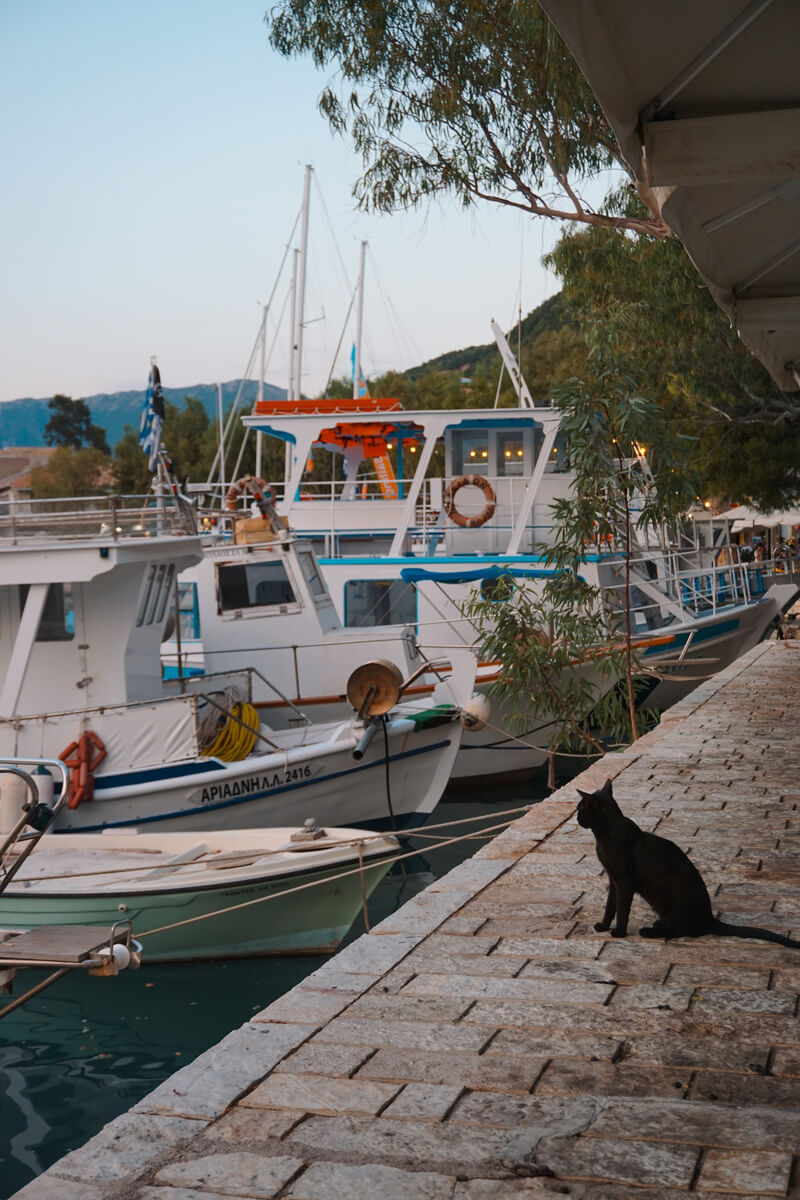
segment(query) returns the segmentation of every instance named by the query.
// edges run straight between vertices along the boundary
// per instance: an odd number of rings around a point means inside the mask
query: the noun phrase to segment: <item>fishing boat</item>
[[[346,708],[347,680],[367,655],[351,656],[337,689],[344,703],[335,721],[315,722],[291,703],[292,724],[276,731],[262,721],[253,704],[254,684],[271,689],[256,669],[213,673],[164,688],[159,650],[173,606],[177,574],[202,558],[202,544],[183,508],[127,506],[119,499],[55,502],[56,512],[35,504],[0,515],[0,756],[61,758],[70,769],[69,799],[57,822],[61,832],[144,825],[160,830],[206,830],[295,825],[309,813],[324,823],[400,829],[422,823],[438,801],[450,775],[462,732],[459,718],[473,691],[475,663],[471,655],[449,656],[435,696],[404,698],[406,680],[393,678],[384,704],[362,696]],[[13,780],[0,783],[0,832],[15,822],[21,801]]]
[[[397,839],[350,828],[319,828],[312,819],[302,827],[205,832],[200,841],[193,833],[121,831],[43,838],[26,859],[7,887],[0,887],[0,927],[32,931],[43,926],[111,926],[120,919],[129,922],[146,964],[278,954],[318,954],[334,952],[398,852]],[[3,868],[14,867],[12,855],[3,862]]]

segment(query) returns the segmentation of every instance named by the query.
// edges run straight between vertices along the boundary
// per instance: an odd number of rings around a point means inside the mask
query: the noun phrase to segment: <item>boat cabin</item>
[[[110,530],[103,532],[98,519],[96,536],[47,535],[41,532],[5,537],[0,533],[0,721],[44,713],[152,699],[160,694],[160,647],[164,631],[174,612],[176,574],[201,558],[201,539],[191,536],[147,536],[143,531],[127,537]]]
[[[286,443],[287,472],[283,487],[276,483],[280,511],[294,531],[322,543],[326,557],[384,553],[394,556],[485,554],[529,554],[537,543],[548,539],[551,503],[569,492],[569,463],[563,439],[559,435],[559,414],[548,407],[482,410],[406,411],[394,399],[364,398],[342,401],[264,401],[242,420],[246,426]]]

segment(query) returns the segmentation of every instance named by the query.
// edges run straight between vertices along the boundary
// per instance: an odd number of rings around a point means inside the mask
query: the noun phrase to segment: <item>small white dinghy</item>
[[[30,930],[40,926],[112,924],[121,919],[130,920],[136,939],[142,943],[144,962],[187,961],[275,954],[317,954],[335,951],[398,851],[397,839],[354,828],[318,829],[312,820],[302,828],[269,828],[197,833],[140,833],[136,830],[42,838],[0,893],[0,927]],[[13,855],[2,864],[12,870]]]

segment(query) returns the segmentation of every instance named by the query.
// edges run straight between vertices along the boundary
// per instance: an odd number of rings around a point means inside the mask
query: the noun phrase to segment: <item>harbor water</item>
[[[169,1076],[303,979],[326,959],[289,956],[187,965],[155,965],[108,980],[87,978],[78,972],[65,978],[0,1022],[0,1200],[5,1200],[60,1157],[83,1143]],[[460,841],[441,848],[419,836],[410,845],[419,854],[393,867],[369,900],[369,922],[375,924],[475,851],[488,839]],[[451,789],[430,818],[430,826],[480,817],[476,822],[436,832],[436,840],[463,835],[509,819],[497,813],[541,799],[547,792],[541,776],[530,783],[494,786],[494,803],[485,802],[486,790]],[[32,972],[16,983],[16,993],[37,979]],[[347,937],[349,942],[365,930],[360,917]]]

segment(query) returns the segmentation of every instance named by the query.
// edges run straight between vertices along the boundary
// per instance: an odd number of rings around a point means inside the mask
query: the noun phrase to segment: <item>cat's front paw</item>
[[[653,926],[639,928],[639,935],[644,938],[655,938],[659,937],[659,931]]]
[[[610,924],[602,922],[598,922],[594,924],[594,930],[598,932],[605,932],[610,928]]]
[[[627,927],[622,927],[616,926],[611,931],[611,936],[617,938],[622,938],[626,937],[627,933]]]

